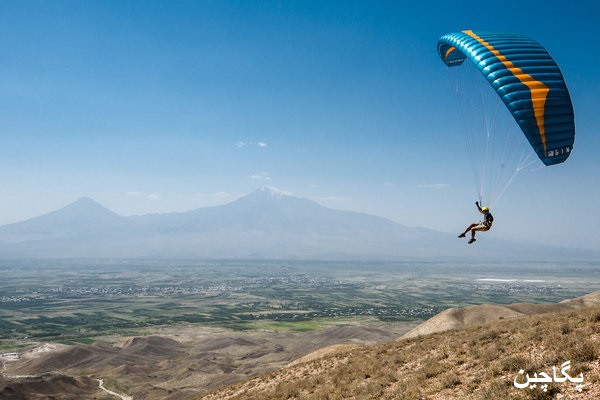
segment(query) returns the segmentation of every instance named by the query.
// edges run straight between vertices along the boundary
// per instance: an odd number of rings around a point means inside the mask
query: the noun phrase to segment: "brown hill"
[[[139,337],[130,339],[121,347],[114,347],[106,344],[98,343],[91,345],[82,345],[72,346],[56,352],[51,352],[44,356],[34,357],[25,360],[13,369],[12,373],[16,375],[38,374],[48,372],[84,369],[103,370],[119,367],[123,365],[136,365],[140,367],[162,360],[167,356],[176,357],[184,352],[182,344],[170,338],[157,336]]]
[[[505,306],[491,305],[486,304],[466,307],[462,308],[450,308],[436,315],[403,336],[403,339],[415,337],[423,335],[485,323],[501,319],[519,317],[530,315],[566,311],[579,309],[596,305],[600,305],[600,291],[574,299],[569,299],[558,303],[550,304],[541,304],[517,303]]]
[[[550,305],[517,304],[505,307],[480,306],[444,312],[444,317],[433,318],[424,324],[430,331],[437,329],[435,333],[418,335],[376,346],[356,345],[325,349],[311,354],[277,371],[205,395],[197,400],[296,399],[534,399],[566,398],[571,399],[600,399],[600,319],[599,292],[581,298]],[[575,377],[582,373],[584,380],[579,386],[570,381],[554,382],[524,389],[518,388],[513,384],[521,369],[531,375],[543,372],[552,374],[554,366],[558,367],[568,360],[571,364],[570,376]],[[543,314],[528,315],[537,311]]]
[[[49,374],[36,377],[25,377],[17,379],[6,379],[0,375],[0,400],[70,400],[93,399],[108,399],[99,387],[96,380],[89,377],[75,377],[60,375]]]
[[[16,399],[49,399],[53,384],[59,382],[50,378],[56,376],[74,376],[76,380],[60,383],[64,399],[110,399],[114,397],[98,391],[98,380],[86,381],[90,395],[82,395],[79,377],[86,376],[103,379],[107,388],[137,399],[152,400],[191,399],[211,390],[283,367],[298,358],[321,347],[342,343],[374,344],[393,340],[413,328],[415,323],[369,326],[336,326],[311,332],[297,333],[255,332],[233,332],[223,329],[193,326],[161,331],[161,336],[133,337],[120,344],[110,345],[104,343],[70,346],[50,344],[43,345],[24,353],[19,360],[0,361],[0,394],[0,400],[5,396]],[[33,380],[46,383],[45,389],[38,385],[39,393],[27,388]]]

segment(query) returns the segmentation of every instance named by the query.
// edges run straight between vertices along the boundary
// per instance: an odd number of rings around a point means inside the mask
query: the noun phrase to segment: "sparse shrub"
[[[535,323],[533,327],[527,331],[526,335],[527,336],[523,339],[528,342],[535,342],[539,340],[539,338],[544,337],[546,333],[547,335],[548,330],[548,326],[543,326],[536,324]]]
[[[445,371],[445,369],[442,364],[431,358],[429,358],[424,361],[421,369],[423,373],[427,379],[435,377]]]
[[[483,346],[478,349],[477,353],[477,357],[479,361],[486,363],[491,361],[495,359],[499,356],[499,352],[497,347],[492,345],[486,345],[488,346]]]
[[[405,364],[407,360],[406,359],[406,355],[402,353],[398,352],[396,352],[393,356],[392,358],[393,364],[397,366]]]
[[[507,372],[517,371],[523,368],[529,361],[522,355],[517,354],[515,355],[510,355],[501,360],[501,367],[502,371]]]
[[[482,332],[477,338],[479,342],[479,343],[476,344],[481,344],[481,342],[485,343],[489,342],[494,341],[500,338],[500,331],[491,327],[490,328]]]
[[[401,400],[420,400],[423,398],[421,390],[423,382],[416,376],[414,376],[406,380],[401,381],[393,391],[392,395],[394,399]]]
[[[479,400],[502,399],[509,399],[511,396],[511,387],[507,384],[496,381],[494,381],[483,386],[479,391],[475,392],[471,398],[473,400]]]
[[[526,399],[537,400],[541,400],[554,399],[560,391],[555,386],[550,385],[545,393],[543,390],[536,389],[532,390],[528,390],[523,393]]]
[[[567,335],[571,333],[573,329],[569,323],[563,323],[561,326],[561,332],[563,335]]]
[[[448,372],[442,376],[440,380],[442,388],[446,389],[450,389],[456,386],[461,384],[461,381],[459,377],[456,373],[452,372]]]
[[[575,351],[577,352],[575,357],[571,357],[579,361],[588,362],[595,361],[598,356],[599,351],[598,349],[598,345],[591,340],[588,339],[576,346]]]
[[[484,371],[487,377],[493,377],[498,376],[503,374],[501,359],[500,357],[495,360],[491,360],[490,362],[485,363],[485,367]]]
[[[582,332],[577,332],[579,333],[570,336],[568,340],[564,342],[562,351],[565,359],[588,362],[591,361],[595,361],[600,352],[598,346],[599,345]]]
[[[592,311],[589,317],[588,321],[592,323],[599,323],[600,321],[600,310],[596,310]]]

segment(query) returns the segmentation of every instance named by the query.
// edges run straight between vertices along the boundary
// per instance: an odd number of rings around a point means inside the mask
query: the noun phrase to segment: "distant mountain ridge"
[[[0,258],[192,258],[215,259],[231,258],[262,259],[424,259],[480,255],[505,257],[529,255],[534,258],[552,252],[552,248],[539,245],[533,246],[507,242],[479,241],[476,247],[467,247],[454,236],[422,228],[411,228],[381,217],[355,212],[330,209],[310,200],[294,196],[287,192],[266,186],[228,204],[178,213],[152,214],[126,217],[118,215],[91,199],[82,198],[56,211],[20,222],[0,227]],[[553,249],[557,256],[566,253]]]
[[[0,229],[6,229],[13,233],[22,232],[34,232],[52,234],[62,230],[69,231],[85,231],[98,229],[109,225],[122,226],[126,225],[128,219],[117,214],[104,207],[92,199],[84,197],[58,210],[33,218],[17,223],[0,227]],[[98,222],[102,222],[101,226],[97,226]]]

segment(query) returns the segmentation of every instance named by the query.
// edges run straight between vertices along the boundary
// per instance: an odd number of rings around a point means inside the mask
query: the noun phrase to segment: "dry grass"
[[[360,346],[325,355],[321,358],[293,365],[203,396],[203,400],[226,399],[425,399],[554,399],[600,399],[600,306],[588,309],[501,320],[491,323],[373,346]],[[558,366],[569,359],[573,368],[568,373],[573,376],[583,373],[584,379],[582,391],[577,391],[573,382],[549,383],[546,393],[539,388],[517,389],[512,383],[520,368],[532,373],[544,371],[552,375],[552,366]]]

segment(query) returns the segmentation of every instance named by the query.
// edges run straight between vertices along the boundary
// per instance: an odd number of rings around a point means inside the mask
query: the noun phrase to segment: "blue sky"
[[[481,2],[419,2],[373,1],[10,1],[0,6],[0,44],[3,56],[0,66],[0,224],[12,223],[57,209],[85,195],[122,215],[182,211],[229,202],[267,184],[334,208],[368,212],[411,226],[421,226],[455,234],[478,216],[473,203],[478,198],[446,69],[435,51],[439,36],[464,29],[514,31],[532,37],[546,47],[562,69],[575,107],[577,136],[573,154],[566,163],[527,174],[511,185],[493,211],[497,220],[489,236],[520,238],[599,249],[598,212],[600,165],[597,161],[600,86],[597,17],[600,5],[594,2],[523,1],[485,4]]]

